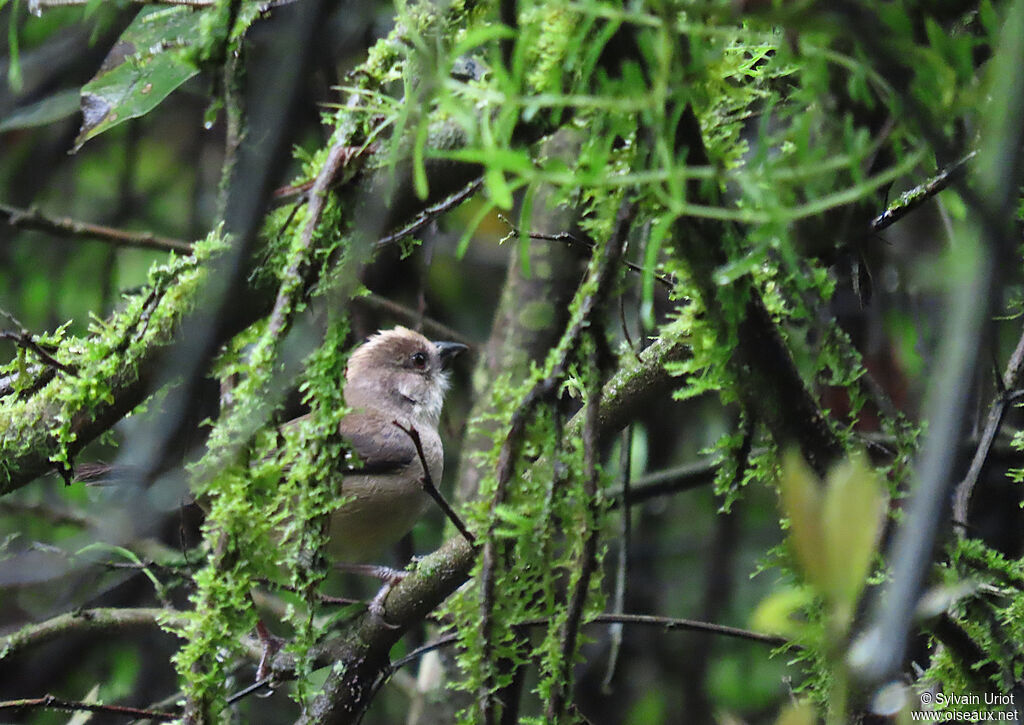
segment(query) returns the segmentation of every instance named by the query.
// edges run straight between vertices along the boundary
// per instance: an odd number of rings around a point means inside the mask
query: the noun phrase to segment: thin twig
[[[233,694],[226,699],[226,704],[231,705],[251,695],[264,689],[270,689],[272,683],[277,676],[273,675],[257,680],[245,688]]]
[[[379,248],[389,245],[414,234],[431,223],[444,213],[456,207],[477,192],[483,183],[483,178],[479,177],[468,184],[462,189],[443,200],[422,210],[414,220],[399,230],[378,239],[375,246]]]
[[[327,192],[343,168],[354,159],[358,149],[354,151],[352,146],[338,142],[332,145],[309,193],[307,218],[301,237],[300,251],[295,253],[292,261],[285,273],[268,324],[268,334],[276,338],[289,323],[296,309],[293,298],[296,293],[306,287],[304,281],[312,266],[311,262],[315,233],[327,203]]]
[[[892,225],[922,205],[927,201],[950,185],[957,173],[961,171],[965,165],[977,155],[977,151],[972,151],[961,159],[941,170],[938,174],[928,181],[902,194],[898,200],[886,210],[872,220],[869,226],[870,232],[877,233]]]
[[[370,293],[353,297],[349,303],[354,306],[366,308],[387,315],[408,326],[413,326],[418,321],[422,322],[423,331],[433,338],[462,343],[472,347],[470,340],[457,330],[429,317],[418,318],[417,311],[374,293]]]
[[[566,232],[555,234],[539,233],[535,232],[524,235],[529,239],[534,240],[564,243],[570,246],[574,245],[585,249],[591,255],[596,247],[595,241]],[[670,290],[674,290],[677,282],[671,277],[657,273],[651,272],[655,280],[656,280]],[[514,238],[520,238],[524,236],[523,232],[504,215],[498,214],[498,217],[510,227],[510,236]],[[650,271],[626,259],[622,259],[621,263],[635,273],[643,275]]]
[[[1024,334],[1022,334],[1007,366],[1005,373],[998,380],[1001,390],[994,398],[990,407],[985,427],[981,435],[974,455],[967,473],[955,489],[953,509],[953,521],[957,526],[959,536],[964,536],[967,530],[970,499],[984,467],[1008,407],[1016,395],[1012,390],[1016,388],[1024,371]]]
[[[122,706],[97,704],[62,699],[49,694],[42,697],[12,700],[0,702],[0,711],[11,710],[52,709],[73,712],[82,711],[120,715],[125,717],[144,718],[162,721],[170,721],[178,719],[180,715],[172,713]]]
[[[21,347],[32,352],[43,361],[46,365],[71,375],[77,375],[77,369],[73,366],[68,365],[57,360],[32,339],[32,335],[26,331],[15,332],[4,330],[0,332],[0,338],[11,340]]]
[[[476,548],[477,542],[475,537],[437,488],[432,479],[423,449],[420,436],[415,426],[404,427],[399,421],[395,420],[391,423],[407,434],[414,444],[423,472],[421,479],[421,484],[425,492],[432,497],[448,518],[472,548]]]
[[[44,621],[27,624],[17,631],[0,638],[0,651],[8,658],[23,650],[44,645],[62,638],[72,633],[91,632],[118,632],[142,628],[160,631],[159,620],[181,624],[182,616],[173,610],[154,608],[97,608],[65,613]]]
[[[601,614],[587,620],[583,626],[607,624],[638,625],[659,627],[667,631],[692,631],[713,634],[762,643],[777,647],[784,646],[799,647],[783,637],[689,619],[623,613],[625,614]],[[460,635],[456,633],[449,633],[413,650],[390,665],[387,676],[429,652],[455,643]],[[513,624],[512,629],[522,629],[550,624],[550,618],[535,618]]]
[[[300,183],[277,188],[272,193],[273,199],[287,199],[299,196],[296,207],[300,206],[308,201],[311,192],[316,183],[316,179],[310,179]],[[378,145],[369,141],[362,145],[354,145],[346,147],[347,153],[353,158],[368,153],[375,153],[378,149]],[[344,180],[336,176],[328,188],[332,188]]]
[[[66,218],[56,218],[45,215],[35,209],[21,209],[0,203],[0,218],[6,218],[8,224],[14,228],[35,230],[66,238],[87,238],[105,242],[122,247],[134,247],[152,249],[160,251],[174,251],[188,254],[191,250],[191,243],[184,241],[160,236],[147,232],[134,232]]]

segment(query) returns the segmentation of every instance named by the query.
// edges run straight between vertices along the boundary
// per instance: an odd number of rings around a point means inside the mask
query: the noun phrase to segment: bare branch
[[[604,613],[587,620],[583,626],[614,624],[649,626],[663,629],[667,632],[676,631],[688,631],[712,634],[762,643],[776,647],[787,646],[800,647],[783,637],[706,622],[688,619],[625,613]],[[458,640],[458,633],[450,633],[418,647],[391,664],[386,676],[390,676],[395,671],[416,660],[426,653],[452,644]],[[513,629],[522,629],[550,624],[550,618],[536,618],[512,624]]]
[[[34,230],[65,238],[81,238],[97,240],[121,247],[131,247],[151,249],[162,251],[173,251],[187,254],[191,248],[190,242],[160,236],[147,232],[134,232],[66,218],[56,218],[45,215],[35,209],[21,209],[0,203],[0,218],[6,218],[8,224],[16,228]]]
[[[478,191],[483,183],[482,177],[478,177],[470,182],[462,189],[437,203],[426,208],[411,222],[397,231],[384,236],[377,240],[376,244],[378,248],[389,245],[414,234],[430,224],[445,213],[455,208]]]
[[[37,698],[20,699],[0,702],[0,711],[12,710],[19,711],[38,709],[49,709],[73,712],[81,711],[117,715],[134,718],[143,718],[162,721],[171,721],[180,718],[178,714],[114,705],[107,705],[68,700],[49,695]]]
[[[563,232],[556,234],[533,232],[526,234],[529,239],[558,242],[584,249],[588,254],[592,254],[596,246],[593,240],[568,232]],[[672,278],[665,275],[648,270],[623,258],[620,262],[631,271],[638,274],[643,275],[650,273],[654,279],[670,290],[674,290],[677,282]],[[511,238],[519,238],[523,237],[523,232],[506,217],[499,213],[498,217],[509,226]]]
[[[1000,391],[991,403],[985,427],[982,433],[967,473],[955,489],[953,507],[953,522],[958,525],[958,535],[965,536],[967,529],[970,500],[981,473],[986,463],[1008,407],[1014,395],[1013,391],[1019,383],[1024,369],[1024,335],[1022,335],[1000,381]]]

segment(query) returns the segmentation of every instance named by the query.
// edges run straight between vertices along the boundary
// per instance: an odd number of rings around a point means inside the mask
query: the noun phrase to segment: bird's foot
[[[340,571],[374,577],[383,581],[383,586],[368,604],[368,610],[371,615],[382,621],[385,626],[398,629],[398,625],[391,625],[385,618],[384,604],[393,587],[407,576],[409,572],[380,565],[338,563],[334,566]]]
[[[382,569],[388,569],[388,575],[382,576],[383,582],[382,587],[369,603],[368,608],[369,613],[374,617],[378,619],[387,627],[397,629],[400,625],[393,625],[386,620],[385,613],[384,604],[393,587],[407,576],[408,572],[382,567]]]

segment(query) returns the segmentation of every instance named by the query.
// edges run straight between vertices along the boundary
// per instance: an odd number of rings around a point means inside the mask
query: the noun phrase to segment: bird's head
[[[460,352],[468,348],[463,344],[451,342],[432,342],[419,333],[400,326],[376,334],[355,350],[350,357],[346,374],[345,396],[347,404],[354,408],[381,412],[386,415],[394,415],[436,427],[440,416],[445,391],[448,387],[447,365]]]

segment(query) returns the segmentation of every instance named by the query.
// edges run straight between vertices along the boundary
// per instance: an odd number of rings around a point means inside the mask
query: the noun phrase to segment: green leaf
[[[843,624],[847,626],[869,571],[882,518],[883,497],[880,483],[863,454],[857,454],[836,466],[829,474],[822,515],[828,582],[827,594]]]
[[[500,169],[490,168],[485,173],[485,185],[491,198],[498,207],[505,210],[511,209],[513,202],[512,191],[505,179],[504,175]]]
[[[822,498],[817,477],[810,469],[796,449],[787,452],[783,460],[780,490],[783,510],[790,523],[789,539],[798,562],[807,580],[820,591],[824,592],[829,582],[822,517]]]
[[[0,121],[0,132],[43,126],[67,117],[77,112],[79,108],[79,92],[77,88],[57,92],[38,101],[18,109]]]
[[[162,592],[164,588],[162,584],[151,571],[133,551],[123,547],[103,542],[94,542],[76,551],[74,556],[79,556],[96,551],[107,552],[121,556],[133,564],[137,565],[147,578],[149,578],[158,592]]]
[[[478,47],[506,38],[515,38],[515,32],[507,26],[494,24],[480,27],[469,28],[454,46],[450,54],[453,57],[459,57]]]
[[[817,715],[813,705],[807,702],[796,703],[788,704],[780,713],[775,725],[815,725],[818,721]]]
[[[792,639],[796,639],[802,636],[810,627],[803,617],[804,610],[814,599],[814,593],[807,587],[783,587],[772,592],[758,604],[751,617],[750,626],[756,631],[780,635]]]
[[[8,76],[8,82],[12,90],[16,92],[21,92],[23,80],[21,72],[20,59],[17,29],[18,31],[17,21],[19,0],[14,0],[10,12],[8,32],[9,59]]]
[[[413,164],[414,186],[418,199],[426,199],[429,193],[429,187],[424,160],[424,150],[426,145],[429,128],[429,124],[421,120],[417,130],[414,147],[413,148]]]
[[[148,8],[140,12],[121,36],[108,55],[100,71],[81,90],[82,125],[73,150],[77,151],[87,141],[127,120],[145,115],[182,84],[198,73],[198,68],[186,61],[179,49],[188,46],[195,38],[201,13],[182,7],[168,8]]]
[[[462,259],[475,232],[486,217],[493,212],[495,208],[495,204],[489,200],[485,200],[481,202],[477,211],[466,226],[465,230],[456,247],[456,258],[460,260]]]

